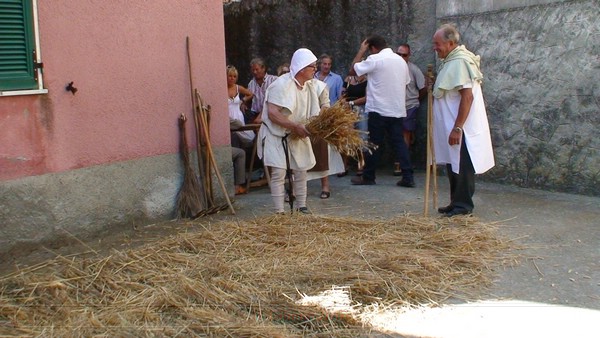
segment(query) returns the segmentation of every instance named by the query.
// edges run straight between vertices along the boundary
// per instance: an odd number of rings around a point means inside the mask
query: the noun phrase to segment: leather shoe
[[[369,180],[365,179],[361,176],[356,176],[351,179],[351,183],[354,185],[374,185],[376,184],[374,180]]]
[[[300,207],[296,209],[297,212],[303,214],[312,214],[312,212],[306,207]]]
[[[397,182],[396,184],[397,186],[406,187],[411,187],[409,188],[415,187],[415,183],[413,179],[404,179],[403,177],[403,179]]]
[[[395,164],[394,162],[394,168],[393,175],[396,176],[400,176],[402,175],[402,171],[400,167],[400,163],[396,162]]]
[[[449,217],[451,217],[459,215],[468,215],[472,213],[470,210],[464,209],[465,208],[454,207],[453,209],[445,213],[444,212],[444,216]]]
[[[437,209],[438,213],[439,213],[443,214],[448,212],[452,210],[454,208],[451,204],[445,207],[441,207]]]

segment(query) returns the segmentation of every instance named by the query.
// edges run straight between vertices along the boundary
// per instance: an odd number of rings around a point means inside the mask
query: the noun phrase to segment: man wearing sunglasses
[[[411,62],[410,63],[411,50],[409,44],[401,44],[397,49],[396,53],[406,61],[408,68],[411,82],[406,86],[406,112],[407,116],[403,119],[403,134],[406,145],[409,149],[414,142],[417,123],[417,114],[420,104],[420,100],[426,97],[427,91],[425,84],[425,79],[424,75],[417,65]],[[400,176],[401,174],[399,159],[396,159],[394,166],[394,176]]]

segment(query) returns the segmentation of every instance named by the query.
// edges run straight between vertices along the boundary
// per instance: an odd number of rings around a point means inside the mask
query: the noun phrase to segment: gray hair
[[[319,62],[320,62],[324,59],[330,59],[333,63],[333,57],[328,54],[324,53],[322,54],[321,54],[319,58]]]
[[[263,59],[259,57],[255,58],[253,58],[250,62],[250,66],[256,65],[263,66],[261,67],[266,68],[266,65]]]
[[[460,34],[455,26],[451,24],[442,24],[438,30],[443,32],[443,37],[445,41],[451,41],[455,43],[456,44],[458,44],[460,40]]]

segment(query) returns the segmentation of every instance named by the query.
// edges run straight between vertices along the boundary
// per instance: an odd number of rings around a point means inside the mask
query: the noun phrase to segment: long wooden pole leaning
[[[433,117],[431,127],[432,131],[431,136],[432,142],[431,140],[432,152],[432,168],[433,188],[433,202],[434,210],[438,210],[438,194],[437,171],[437,167],[435,153],[433,143]],[[430,99],[432,108],[433,104],[432,94]],[[429,74],[433,80],[433,73]]]
[[[424,207],[424,216],[428,216],[429,206],[429,190],[431,183],[431,179],[433,176],[434,193],[433,191],[434,201],[434,207],[437,208],[437,179],[435,155],[433,144],[433,115],[432,111],[433,101],[432,89],[433,83],[433,65],[429,64],[427,70],[428,84],[427,129],[427,143],[426,178],[425,188]]]
[[[202,112],[201,117],[201,125],[203,129],[204,141],[205,139],[207,156],[213,168],[218,180],[223,193],[225,197],[232,214],[236,214],[230,199],[222,177],[221,175],[212,151],[212,147],[210,141],[210,136],[208,128],[208,120],[203,107],[200,110]],[[195,93],[198,103],[203,106],[203,101],[196,89]]]
[[[196,135],[196,147],[198,168],[200,175],[202,193],[201,191],[202,202],[205,207],[213,207],[213,201],[208,201],[207,192],[207,188],[206,177],[201,177],[204,172],[204,167],[202,151],[201,144],[202,143],[200,126],[198,116],[198,112],[197,105],[194,92],[195,89],[193,85],[191,60],[189,36],[186,36],[186,46],[188,66],[188,72],[189,78],[191,99]]]
[[[206,125],[205,131],[203,131],[206,136],[204,140],[202,140],[203,147],[205,154],[206,154],[208,141],[210,138],[210,129],[209,110],[203,101],[196,88],[195,90],[195,94],[197,105],[197,114],[199,115],[200,123]],[[207,192],[209,201],[211,201],[211,205],[214,205],[214,194],[212,182],[212,175],[210,159],[207,154],[204,159],[204,163],[206,182]],[[205,128],[200,128],[203,130]]]

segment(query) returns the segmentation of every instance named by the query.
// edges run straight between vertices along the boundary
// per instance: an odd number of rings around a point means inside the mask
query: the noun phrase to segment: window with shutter
[[[24,91],[38,89],[43,89],[39,82],[37,69],[35,68],[37,60],[36,55],[36,41],[34,23],[35,0],[0,0],[0,95],[6,95],[8,91]]]

